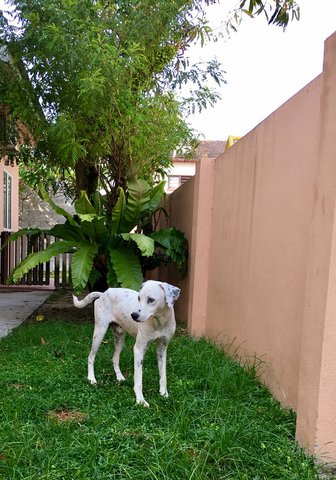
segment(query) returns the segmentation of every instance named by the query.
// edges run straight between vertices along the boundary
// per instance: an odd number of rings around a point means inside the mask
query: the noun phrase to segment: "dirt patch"
[[[11,388],[12,387],[16,389],[28,389],[32,390],[32,387],[28,385],[17,383],[13,383],[15,384],[11,384]]]
[[[48,413],[48,418],[56,421],[60,423],[71,422],[77,422],[81,423],[85,421],[86,417],[82,412],[74,410],[61,409],[59,410],[55,410]]]
[[[70,321],[93,322],[93,305],[89,305],[83,309],[79,309],[73,306],[72,292],[68,290],[60,290],[53,293],[30,317],[29,320],[36,321],[55,320]]]

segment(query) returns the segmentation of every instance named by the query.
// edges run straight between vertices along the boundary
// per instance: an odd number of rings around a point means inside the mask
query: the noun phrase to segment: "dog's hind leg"
[[[120,369],[119,363],[120,359],[120,354],[123,348],[124,343],[125,339],[125,334],[121,328],[116,324],[112,324],[113,331],[114,335],[114,344],[113,365],[116,376],[118,382],[125,381],[125,378],[122,373]]]
[[[163,397],[168,397],[167,383],[166,370],[167,345],[167,343],[166,339],[159,338],[157,341],[157,359],[160,379],[159,382],[160,387],[159,390],[160,395],[165,396]]]
[[[99,348],[108,328],[109,324],[98,320],[95,322],[94,331],[91,350],[88,359],[88,379],[94,386],[97,383],[94,372],[94,364],[96,355]]]

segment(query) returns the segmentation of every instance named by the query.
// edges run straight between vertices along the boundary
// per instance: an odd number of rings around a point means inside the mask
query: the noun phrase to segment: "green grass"
[[[111,332],[99,351],[96,362],[96,375],[100,387],[94,388],[86,381],[86,363],[92,335],[92,325],[85,323],[54,322],[26,323],[0,342],[0,479],[50,480],[71,479],[193,480],[220,479],[245,480],[309,480],[318,478],[314,462],[299,448],[294,439],[295,419],[292,412],[282,409],[265,388],[256,379],[254,368],[244,370],[213,345],[203,340],[195,341],[186,336],[176,335],[168,349],[168,386],[170,395],[167,400],[158,395],[158,378],[154,344],[149,350],[144,361],[144,396],[150,404],[149,409],[136,405],[132,388],[132,338],[128,341],[122,354],[121,365],[127,380],[123,385],[118,385],[112,372],[111,358],[113,345]],[[56,411],[76,412],[83,415],[70,421],[60,422],[50,414]]]

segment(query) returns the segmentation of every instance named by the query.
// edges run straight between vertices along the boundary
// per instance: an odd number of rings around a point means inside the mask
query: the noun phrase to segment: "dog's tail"
[[[91,303],[102,295],[104,294],[101,292],[91,292],[91,293],[87,295],[84,299],[80,300],[75,296],[73,294],[73,303],[75,307],[79,308],[83,308]]]

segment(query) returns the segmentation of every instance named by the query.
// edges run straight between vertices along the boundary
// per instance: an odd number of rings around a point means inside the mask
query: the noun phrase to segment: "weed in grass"
[[[92,334],[92,324],[52,322],[24,324],[1,342],[0,361],[2,366],[0,374],[1,401],[0,408],[0,480],[55,480],[59,479],[110,480],[116,479],[151,480],[317,480],[318,474],[312,458],[306,456],[294,441],[295,417],[291,411],[281,409],[265,387],[256,380],[254,365],[244,369],[206,340],[195,341],[184,335],[177,335],[170,344],[168,355],[168,385],[171,394],[167,400],[158,396],[158,376],[154,346],[150,348],[144,363],[144,391],[150,403],[150,409],[135,405],[132,387],[132,339],[128,339],[120,362],[128,380],[119,386],[112,373],[112,338],[108,338],[99,351],[96,364],[98,387],[94,388],[86,381],[86,365]]]

